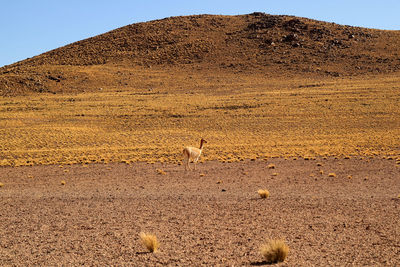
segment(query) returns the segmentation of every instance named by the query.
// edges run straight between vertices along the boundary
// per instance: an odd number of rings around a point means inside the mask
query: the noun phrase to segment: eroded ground
[[[318,265],[394,266],[400,264],[400,224],[399,220],[400,204],[400,169],[394,160],[368,158],[297,160],[276,158],[265,161],[258,160],[231,163],[207,162],[199,165],[199,170],[185,173],[182,166],[171,164],[102,164],[22,167],[0,167],[0,180],[4,185],[0,190],[0,266],[48,265],[112,265],[151,266],[159,265],[184,266],[244,266],[265,264],[258,250],[264,240],[271,238],[283,238],[290,247],[288,258],[282,265],[295,266]],[[162,244],[157,254],[147,253],[138,240],[140,231],[155,233]],[[262,188],[269,189],[271,196],[267,199],[260,199],[256,191]],[[337,177],[328,177],[328,173],[335,173]],[[275,164],[275,169],[268,168],[268,164]],[[163,170],[166,174],[159,174],[158,170]],[[61,185],[63,179],[67,184]]]

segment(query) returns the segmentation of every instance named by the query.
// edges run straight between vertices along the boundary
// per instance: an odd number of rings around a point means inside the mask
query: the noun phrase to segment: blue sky
[[[254,1],[250,0],[244,1],[226,0],[183,1],[157,1],[98,0],[0,0],[0,67],[31,57],[61,46],[106,32],[129,24],[174,16],[198,14],[217,14],[230,15],[247,14],[257,11],[271,14],[290,15],[305,17],[348,25],[391,30],[400,30],[400,0],[363,0],[347,0],[325,1],[309,0],[304,1],[292,0]]]

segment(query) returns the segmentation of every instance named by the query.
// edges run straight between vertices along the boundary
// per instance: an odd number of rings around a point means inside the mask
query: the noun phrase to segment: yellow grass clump
[[[4,184],[0,182],[0,188],[4,186]]]
[[[336,177],[336,174],[334,173],[330,173],[329,172],[328,177]]]
[[[260,189],[257,191],[260,197],[263,198],[268,198],[270,195],[269,191],[265,189]]]
[[[262,255],[267,263],[274,263],[283,262],[286,258],[288,254],[289,250],[289,248],[285,243],[283,240],[270,240],[269,242],[263,245],[262,246],[260,250]]]
[[[140,239],[145,248],[151,252],[156,252],[158,249],[160,245],[158,241],[156,236],[151,234],[147,234],[142,232],[141,234],[140,232]]]
[[[64,180],[62,180],[61,183],[61,185],[66,185],[66,181]]]
[[[166,175],[166,172],[165,171],[161,169],[157,169],[157,173],[161,175]]]
[[[271,163],[271,164],[268,165],[268,168],[271,169],[275,169],[275,165]]]

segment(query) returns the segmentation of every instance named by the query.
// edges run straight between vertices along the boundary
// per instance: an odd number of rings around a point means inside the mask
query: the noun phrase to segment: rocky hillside
[[[31,91],[52,91],[63,90],[84,80],[90,84],[103,85],[104,81],[97,80],[86,73],[118,68],[133,72],[138,69],[159,69],[163,71],[203,71],[211,73],[233,71],[250,75],[254,73],[263,73],[267,75],[317,75],[344,76],[366,74],[379,74],[400,71],[400,31],[387,31],[346,26],[290,16],[278,16],[261,13],[253,13],[248,15],[232,16],[206,15],[175,17],[130,25],[50,51],[35,57],[0,68],[0,91],[3,95]],[[112,84],[117,75],[109,74],[106,84]]]

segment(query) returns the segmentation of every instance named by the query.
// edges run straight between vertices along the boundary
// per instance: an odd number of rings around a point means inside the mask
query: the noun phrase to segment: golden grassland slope
[[[0,165],[62,164],[100,162],[180,162],[182,148],[187,145],[197,145],[201,137],[209,141],[204,150],[203,160],[237,161],[246,158],[282,157],[347,156],[355,155],[399,157],[400,131],[400,81],[399,32],[359,28],[301,18],[254,13],[240,16],[220,16],[204,15],[172,18],[131,25],[53,50],[33,58],[0,68]]]
[[[0,93],[4,95],[22,94],[28,92],[81,92],[105,87],[109,88],[144,87],[148,86],[147,80],[152,78],[153,69],[164,74],[158,86],[162,87],[171,82],[169,77],[178,71],[189,76],[201,71],[206,76],[214,79],[234,72],[239,78],[253,75],[278,76],[307,76],[311,77],[332,76],[351,76],[363,74],[376,74],[396,72],[400,69],[400,32],[360,28],[289,16],[279,16],[260,13],[251,14],[234,16],[205,15],[174,17],[142,23],[133,24],[53,50],[35,57],[0,68]]]
[[[400,142],[400,79],[397,75],[374,78],[345,79],[328,77],[317,81],[301,79],[282,80],[258,78],[238,79],[235,75],[223,77],[225,84],[213,87],[202,80],[201,74],[186,81],[186,75],[176,76],[189,86],[184,90],[179,87],[166,87],[162,90],[105,90],[94,92],[63,94],[40,94],[0,98],[0,165],[68,164],[72,163],[156,161],[177,163],[183,159],[182,150],[185,145],[197,145],[202,136],[208,141],[203,151],[202,160],[237,161],[245,158],[334,156],[343,157],[355,155],[400,158],[399,146]]]

